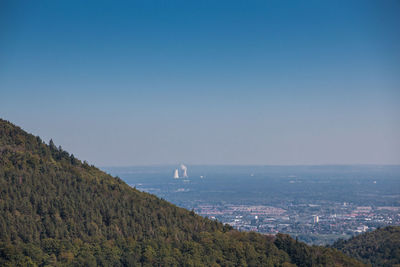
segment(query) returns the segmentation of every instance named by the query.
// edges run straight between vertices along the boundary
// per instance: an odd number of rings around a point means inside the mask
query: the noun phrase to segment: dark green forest
[[[7,121],[0,119],[0,266],[7,266],[363,266],[363,264],[332,248],[309,246],[283,234],[272,236],[237,231],[228,226],[197,215],[192,211],[185,210],[154,196],[132,188],[117,177],[113,177],[82,161],[57,146],[51,140],[48,145],[38,137],[27,133],[20,128]]]
[[[378,229],[374,231],[356,236],[348,240],[338,240],[331,246],[338,249],[349,255],[374,266],[400,266],[400,226],[389,226],[387,227]]]

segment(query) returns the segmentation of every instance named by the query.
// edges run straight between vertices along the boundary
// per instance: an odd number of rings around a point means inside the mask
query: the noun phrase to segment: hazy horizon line
[[[230,166],[245,167],[249,166],[256,167],[318,167],[318,166],[322,167],[327,166],[325,167],[344,166],[393,166],[400,167],[400,163],[398,164],[380,164],[370,163],[350,164],[352,163],[346,164],[347,163],[339,164],[195,164],[185,163],[185,165],[192,166]],[[116,168],[137,167],[160,167],[173,166],[177,166],[181,164],[181,162],[174,164],[150,164],[128,165],[99,165],[98,168]]]

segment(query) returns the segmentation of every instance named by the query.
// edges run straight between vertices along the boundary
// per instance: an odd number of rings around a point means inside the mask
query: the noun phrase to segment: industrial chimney
[[[175,169],[173,177],[174,179],[178,179],[179,177],[178,169]]]

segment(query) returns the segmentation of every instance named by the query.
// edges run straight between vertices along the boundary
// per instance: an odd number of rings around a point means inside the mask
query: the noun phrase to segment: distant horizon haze
[[[188,168],[192,166],[199,167],[203,166],[226,167],[232,166],[239,167],[358,167],[356,166],[364,167],[362,166],[369,167],[378,167],[382,166],[387,167],[393,166],[394,167],[400,167],[400,164],[372,164],[374,163],[368,164],[300,164],[290,164],[292,165],[286,164],[277,165],[249,164],[199,164],[193,163],[195,164],[187,164]],[[169,164],[161,164],[127,165],[123,165],[117,166],[119,165],[111,166],[102,165],[96,166],[102,168],[114,168],[145,167],[175,167],[180,165],[177,163],[175,164],[171,163]]]
[[[89,159],[78,156],[78,154],[71,150],[66,149],[64,145],[56,142],[54,138],[50,138],[47,142],[42,136],[30,131],[26,129],[20,125],[16,125],[32,134],[40,137],[47,145],[51,139],[57,147],[61,146],[65,150],[71,154],[74,154],[79,160],[86,161],[91,164],[93,164],[100,168],[105,168],[146,167],[174,167],[179,168],[180,164],[185,164],[189,168],[192,166],[224,166],[247,167],[311,167],[325,167],[332,166],[330,167],[341,166],[377,166],[375,167],[384,166],[400,166],[400,163],[378,163],[374,162],[364,163],[347,163],[343,162],[335,163],[285,163],[281,164],[277,163],[243,163],[239,162],[231,163],[220,163],[216,162],[202,163],[195,162],[181,161],[157,163],[134,163],[122,164],[119,162],[116,164],[97,164]],[[10,122],[15,124],[12,120]]]
[[[260,165],[345,165],[359,164],[400,165],[400,16],[400,2],[395,0],[303,1],[175,1],[133,1],[125,2],[103,1],[18,1],[4,0],[0,5],[0,116],[47,141],[52,138],[56,144],[79,158],[97,166],[120,166],[169,164]]]

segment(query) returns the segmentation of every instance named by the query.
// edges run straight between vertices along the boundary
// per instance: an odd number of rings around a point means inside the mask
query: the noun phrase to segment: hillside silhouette
[[[193,212],[178,207],[153,195],[139,191],[129,186],[119,178],[111,176],[58,147],[51,141],[47,144],[37,137],[6,121],[0,119],[0,266],[7,266],[363,266],[363,264],[334,249],[307,245],[282,234],[270,236],[253,233],[240,232],[227,225],[197,215]]]

